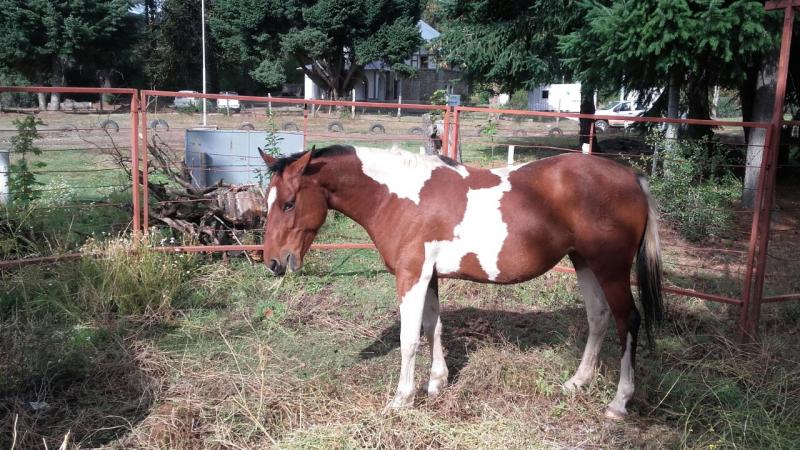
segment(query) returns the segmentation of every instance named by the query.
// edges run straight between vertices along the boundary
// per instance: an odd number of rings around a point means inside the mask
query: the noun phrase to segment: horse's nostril
[[[279,266],[279,264],[277,260],[275,259],[271,259],[268,266],[271,271],[276,272]]]

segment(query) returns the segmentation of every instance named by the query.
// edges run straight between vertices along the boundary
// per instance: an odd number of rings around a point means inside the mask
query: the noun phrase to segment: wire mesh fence
[[[787,123],[782,137],[777,169],[778,184],[768,234],[771,240],[760,269],[757,244],[764,233],[753,214],[762,202],[757,194],[772,180],[762,180],[770,124],[741,122],[619,117],[503,109],[220,95],[156,91],[64,89],[60,111],[39,111],[35,96],[55,89],[16,89],[4,95],[0,123],[0,150],[8,150],[8,172],[15,181],[4,192],[0,253],[4,262],[64,255],[78,251],[87,240],[147,230],[165,250],[241,252],[257,259],[263,230],[265,188],[269,177],[257,149],[286,154],[310,148],[341,144],[443,154],[475,166],[490,167],[524,163],[563,153],[586,153],[628,164],[649,175],[651,187],[661,206],[664,265],[669,291],[741,306],[763,293],[751,291],[756,277],[764,276],[764,302],[774,302],[798,298],[800,207],[797,184],[800,155],[798,123]],[[354,223],[336,217],[318,248],[371,248],[368,237]],[[31,117],[39,119],[28,148],[20,147],[21,121]],[[763,133],[764,144],[748,142],[747,134]],[[29,181],[19,181],[22,161]],[[590,119],[582,128],[580,119]]]
[[[667,137],[669,124],[656,119],[596,117],[607,124],[602,127],[591,127],[588,133],[581,133],[578,114],[565,115],[507,110],[486,110],[478,108],[457,108],[458,137],[461,156],[464,162],[489,167],[530,162],[558,154],[580,152],[615,160],[648,174],[652,190],[661,205],[663,254],[666,281],[674,292],[689,292],[708,299],[735,304],[741,304],[747,277],[748,253],[751,235],[752,210],[740,205],[746,191],[742,182],[748,169],[761,167],[747,161],[760,161],[764,147],[746,146],[743,129],[762,129],[766,124],[679,121],[675,125],[678,137]]]
[[[134,90],[91,91],[86,88],[62,92],[58,111],[39,110],[37,102],[31,101],[37,93],[18,93],[3,96],[3,110],[0,114],[0,157],[5,157],[4,182],[0,194],[0,260],[9,261],[71,253],[77,251],[88,239],[102,239],[131,231],[133,210],[131,172],[133,133],[130,101]],[[101,98],[104,93],[115,97]]]

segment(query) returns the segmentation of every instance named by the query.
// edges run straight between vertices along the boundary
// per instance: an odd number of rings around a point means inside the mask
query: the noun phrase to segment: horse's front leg
[[[397,288],[400,305],[401,330],[400,334],[401,364],[400,374],[397,389],[395,396],[388,404],[384,410],[386,412],[413,404],[415,392],[414,376],[416,351],[418,349],[426,296],[433,271],[430,263],[425,262],[420,270],[397,270]]]

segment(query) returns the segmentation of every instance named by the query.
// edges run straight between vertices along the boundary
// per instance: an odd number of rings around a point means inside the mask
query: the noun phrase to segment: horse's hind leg
[[[634,393],[634,378],[635,356],[640,319],[639,314],[634,302],[630,287],[627,270],[623,275],[619,276],[612,280],[605,280],[601,282],[604,291],[610,308],[615,320],[617,332],[623,355],[621,360],[620,377],[615,397],[608,406],[606,410],[606,416],[615,419],[620,419],[627,414],[626,405]]]
[[[589,335],[580,364],[575,374],[564,384],[563,389],[570,391],[579,388],[591,380],[595,372],[598,357],[607,328],[610,313],[603,290],[592,271],[578,257],[572,257],[576,270],[579,288],[585,305],[589,326]]]
[[[431,364],[430,375],[427,390],[429,398],[436,397],[447,383],[448,371],[444,356],[441,340],[441,336],[442,324],[440,318],[440,306],[438,292],[438,281],[435,272],[427,289],[423,314],[423,329],[429,344],[431,351]]]

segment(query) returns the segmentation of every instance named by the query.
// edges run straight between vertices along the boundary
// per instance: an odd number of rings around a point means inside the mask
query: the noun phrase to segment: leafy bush
[[[672,224],[679,233],[690,241],[701,241],[711,237],[725,238],[730,236],[735,226],[733,207],[741,192],[741,183],[723,164],[725,155],[715,144],[706,140],[694,142],[683,141],[668,143],[659,133],[649,138],[648,143],[660,149],[661,168],[651,175],[650,180],[651,191],[657,198],[662,219]]]
[[[528,110],[528,92],[525,90],[517,90],[510,96],[508,108],[512,109],[519,110]]]
[[[19,205],[26,205],[40,196],[41,192],[37,187],[43,184],[37,181],[32,168],[42,168],[47,165],[42,162],[29,163],[29,155],[41,155],[41,149],[33,145],[34,140],[39,137],[37,126],[45,124],[35,116],[29,115],[21,119],[15,119],[13,122],[19,133],[11,138],[12,152],[18,155],[18,160],[10,165],[9,191],[13,202]]]

